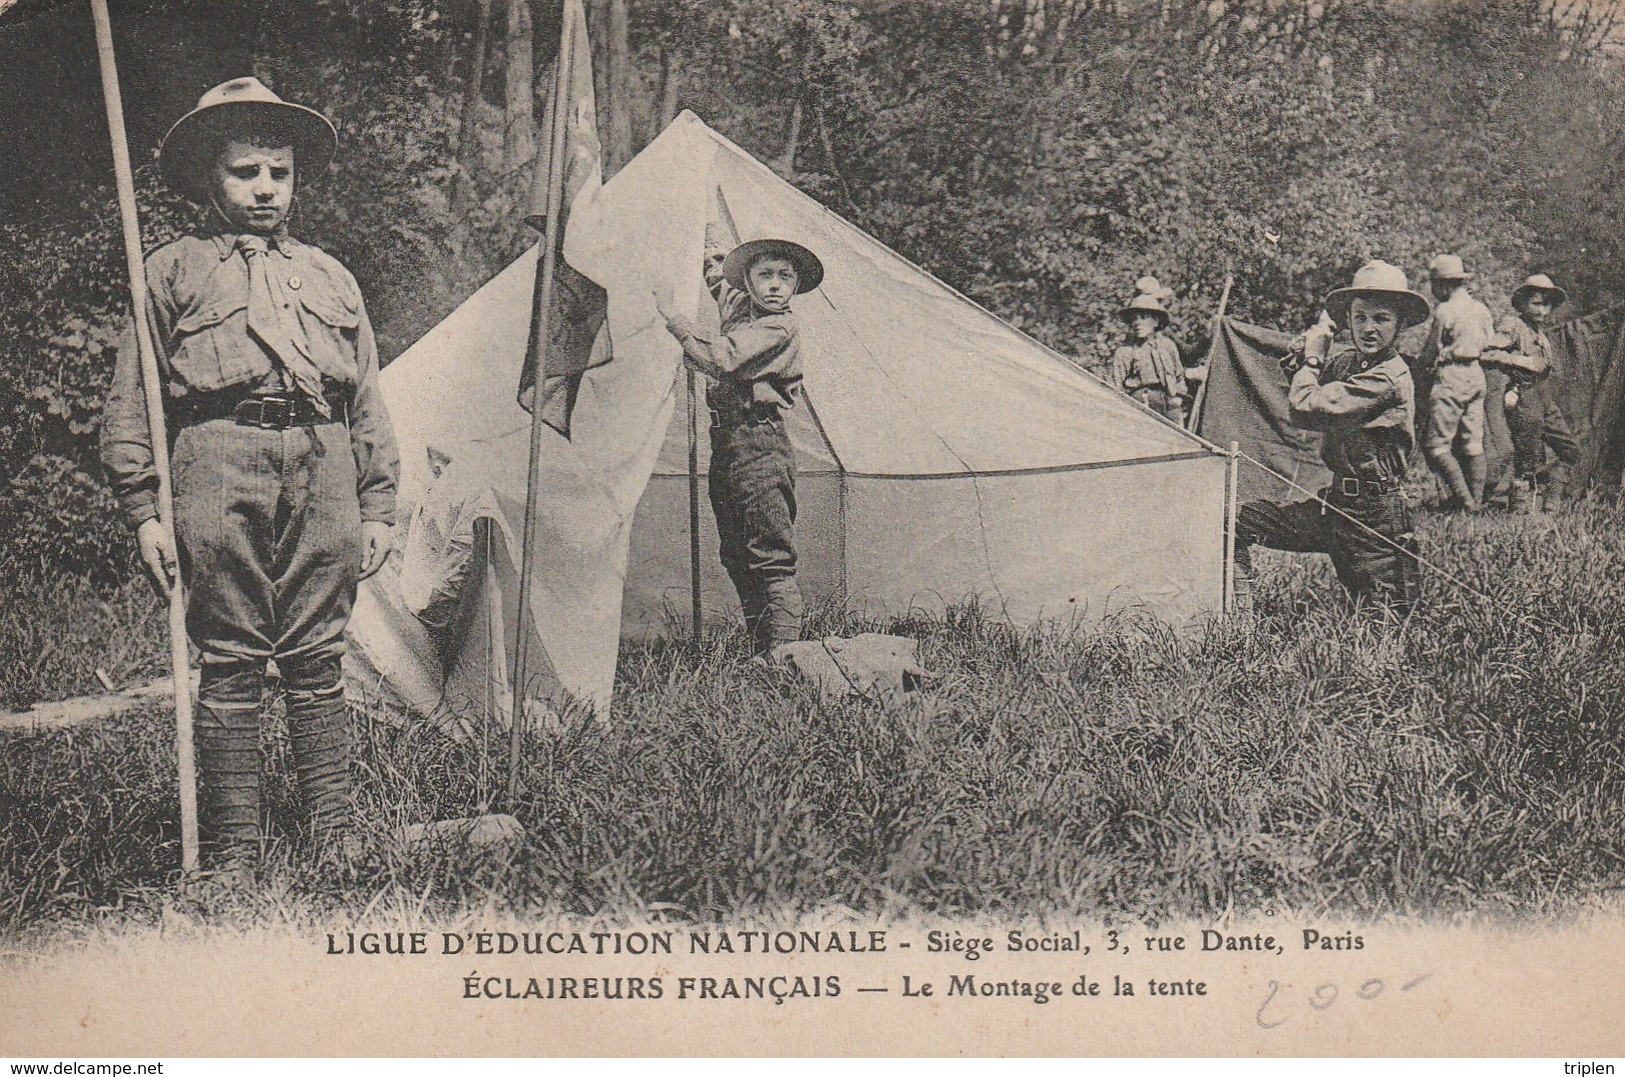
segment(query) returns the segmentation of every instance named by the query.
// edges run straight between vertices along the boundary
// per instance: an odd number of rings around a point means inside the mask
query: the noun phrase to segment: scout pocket
[[[243,324],[246,319],[246,299],[213,295],[185,313],[175,323],[170,366],[175,377],[191,391],[213,392],[266,373],[270,370],[270,360],[257,348],[250,347]]]
[[[361,310],[341,295],[326,288],[289,288],[299,298],[295,305],[299,313],[299,320],[305,331],[305,339],[310,342],[310,358],[323,375],[343,385],[351,386],[356,383],[355,346],[356,333],[361,324]]]

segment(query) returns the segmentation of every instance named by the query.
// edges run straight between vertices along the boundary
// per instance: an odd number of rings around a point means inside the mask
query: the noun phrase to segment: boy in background
[[[1132,398],[1178,425],[1184,425],[1183,399],[1186,391],[1184,368],[1177,348],[1161,331],[1169,321],[1168,313],[1159,300],[1141,292],[1118,312],[1118,316],[1129,328],[1133,341],[1118,348],[1112,358],[1112,383]]]
[[[1432,367],[1433,375],[1429,398],[1429,419],[1424,448],[1429,463],[1451,494],[1446,507],[1478,512],[1484,493],[1485,471],[1484,448],[1486,379],[1479,360],[1496,330],[1490,309],[1470,294],[1467,283],[1472,277],[1456,254],[1441,254],[1429,266],[1430,287],[1437,302],[1429,337],[1420,358]]]
[[[1570,471],[1578,462],[1579,449],[1550,384],[1554,351],[1545,331],[1555,310],[1567,300],[1567,293],[1543,273],[1529,276],[1511,295],[1511,304],[1517,313],[1503,318],[1498,327],[1502,338],[1495,343],[1510,343],[1511,361],[1507,363],[1508,385],[1504,398],[1506,421],[1513,440],[1514,476],[1508,507],[1514,512],[1528,512],[1543,504],[1548,511],[1561,507],[1566,497]],[[1557,463],[1547,470],[1546,453],[1549,447]],[[1539,484],[1543,475],[1546,480],[1543,496]]]

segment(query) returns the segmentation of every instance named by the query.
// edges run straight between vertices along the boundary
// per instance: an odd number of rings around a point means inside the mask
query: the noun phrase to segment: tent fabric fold
[[[573,444],[552,438],[542,463],[544,557],[534,582],[536,639],[557,679],[518,694],[554,707],[570,696],[607,713],[619,640],[686,632],[690,604],[687,425],[677,347],[653,313],[652,288],[700,303],[705,229],[721,205],[739,236],[782,236],[815,250],[827,269],[822,287],[795,300],[803,341],[805,395],[788,417],[797,462],[799,579],[807,598],[882,617],[970,601],[1020,624],[1046,619],[1092,621],[1135,608],[1180,625],[1222,604],[1226,459],[1201,438],[1172,426],[971,302],[798,190],[686,112],[574,215],[570,243],[599,229],[600,245],[572,262],[607,287],[614,362],[585,373],[575,415]],[[503,598],[511,602],[526,474],[526,418],[512,399],[513,372],[523,356],[535,252],[506,269],[384,371],[381,381],[403,443],[404,552],[364,586],[351,631],[366,676],[421,714],[445,713],[451,685],[507,718],[505,674],[515,641],[496,630],[460,644],[421,618],[434,607],[503,626]],[[701,515],[701,589],[709,626],[737,609],[708,507]],[[702,430],[699,472],[705,482],[710,448]],[[492,549],[480,554],[479,527]]]
[[[1572,485],[1620,488],[1625,461],[1625,306],[1618,306],[1559,324],[1548,334],[1557,351],[1552,378],[1557,398],[1580,447],[1580,458],[1570,477]]]

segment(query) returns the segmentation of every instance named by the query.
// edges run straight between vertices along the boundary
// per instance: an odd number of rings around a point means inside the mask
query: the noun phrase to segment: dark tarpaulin
[[[1288,380],[1279,366],[1292,338],[1286,333],[1224,318],[1210,348],[1208,382],[1194,428],[1204,438],[1224,448],[1234,440],[1244,452],[1295,482],[1302,491],[1243,462],[1238,475],[1238,499],[1298,500],[1305,496],[1302,490],[1317,491],[1330,480],[1319,458],[1320,434],[1292,426],[1287,401]],[[1625,306],[1561,323],[1548,332],[1555,349],[1553,383],[1559,401],[1580,446],[1580,460],[1571,477],[1576,488],[1592,485],[1619,488],[1625,461]],[[1498,395],[1487,403],[1486,449],[1491,479],[1510,471],[1510,440],[1506,435]],[[1418,435],[1425,434],[1428,382],[1417,379]]]
[[[1548,334],[1556,350],[1552,379],[1557,399],[1579,445],[1579,463],[1572,471],[1571,482],[1576,489],[1591,486],[1619,488],[1625,463],[1625,364],[1625,307],[1616,307],[1557,325]]]
[[[1288,380],[1279,366],[1293,337],[1276,330],[1247,324],[1227,317],[1223,319],[1209,349],[1207,383],[1194,430],[1202,437],[1225,449],[1234,440],[1242,452],[1295,482],[1301,491],[1243,461],[1238,471],[1238,499],[1300,500],[1325,486],[1331,477],[1320,461],[1321,434],[1292,426],[1287,399]]]

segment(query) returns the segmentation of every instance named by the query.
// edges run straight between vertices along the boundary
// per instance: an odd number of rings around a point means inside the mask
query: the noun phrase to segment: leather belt
[[[1394,492],[1400,489],[1400,482],[1396,480],[1363,479],[1356,476],[1334,476],[1332,488],[1342,497],[1351,500]]]
[[[331,390],[327,397],[331,415],[324,418],[309,398],[285,394],[245,394],[227,390],[187,399],[175,405],[174,412],[177,425],[186,426],[217,419],[230,419],[239,425],[272,430],[282,430],[335,423],[349,425],[347,395]]]
[[[748,410],[709,408],[712,428],[723,428],[747,425],[765,425],[781,418],[780,408],[771,404],[764,404]]]

